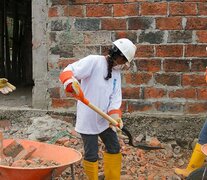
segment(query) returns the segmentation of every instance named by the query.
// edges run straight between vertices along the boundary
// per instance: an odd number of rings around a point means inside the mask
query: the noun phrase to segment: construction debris
[[[41,167],[46,167],[59,165],[60,164],[51,160],[47,160],[37,157],[30,158],[32,155],[37,149],[37,148],[33,146],[29,146],[26,150],[17,140],[13,140],[11,143],[4,148],[3,149],[3,156],[0,162],[1,165],[15,167],[30,167],[34,168]]]
[[[125,139],[120,139],[121,151],[123,156],[122,165],[121,180],[132,180],[136,179],[143,180],[147,179],[148,180],[165,180],[169,179],[176,180],[185,179],[178,176],[174,173],[174,167],[186,167],[192,151],[189,149],[184,149],[177,144],[176,141],[164,142],[160,142],[157,137],[152,137],[141,134],[137,134],[137,137],[135,134],[134,140],[137,142],[147,141],[148,145],[158,145],[165,148],[164,149],[152,151],[146,151],[135,148],[124,143]],[[46,140],[45,143],[51,143],[61,146],[69,147],[77,150],[83,154],[83,144],[79,134],[74,131],[74,126],[71,124],[57,121],[59,125],[54,125],[56,120],[48,116],[44,117],[39,117],[20,121],[16,122],[12,120],[10,126],[2,128],[3,133],[5,138],[17,138],[30,139],[29,136],[33,138],[32,134],[38,134],[38,140],[40,141]],[[82,162],[74,163],[74,171],[76,180],[84,180],[87,178],[83,172]],[[43,161],[37,159],[32,161],[23,159],[16,162],[13,166],[20,165],[30,167],[35,167],[36,163],[39,165],[42,165]],[[99,140],[99,170],[100,180],[103,175],[103,160],[102,160],[104,149],[105,149],[103,143]],[[69,166],[62,174],[57,180],[70,180],[71,174],[71,170]],[[12,164],[13,158],[9,157],[3,160],[8,164]],[[46,125],[42,126],[43,128],[34,128],[37,127],[41,127],[43,121]],[[34,127],[33,121],[36,125]],[[55,162],[51,162],[52,165]],[[46,135],[44,138],[44,133]]]

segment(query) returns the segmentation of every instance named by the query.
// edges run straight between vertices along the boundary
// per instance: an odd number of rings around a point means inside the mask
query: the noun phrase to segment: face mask
[[[125,64],[120,64],[122,65],[117,65],[112,68],[115,70],[123,70],[125,66]]]

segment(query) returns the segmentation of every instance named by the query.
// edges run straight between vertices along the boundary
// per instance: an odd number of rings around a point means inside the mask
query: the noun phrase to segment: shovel
[[[115,120],[109,116],[109,115],[102,111],[102,110],[91,103],[90,103],[88,99],[85,98],[82,90],[78,82],[74,80],[74,82],[72,84],[73,90],[74,88],[74,93],[71,94],[75,97],[75,98],[83,103],[87,106],[89,107],[105,119],[114,126],[116,127],[117,131],[118,132],[122,132],[127,136],[129,140],[127,144],[134,147],[145,150],[153,150],[164,149],[163,147],[157,146],[151,146],[144,143],[142,143],[134,144],[133,138],[130,132],[124,126],[121,130],[119,126],[119,125],[116,120]]]

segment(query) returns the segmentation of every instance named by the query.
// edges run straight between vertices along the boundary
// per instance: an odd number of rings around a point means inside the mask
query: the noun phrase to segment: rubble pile
[[[155,137],[145,137],[141,134],[136,134],[134,138],[137,142],[146,141],[149,145],[160,146],[164,147],[164,149],[157,150],[147,151],[132,147],[125,143],[127,139],[120,138],[121,150],[123,156],[122,165],[121,180],[132,180],[136,179],[143,180],[179,180],[184,178],[177,176],[174,172],[174,167],[186,167],[192,151],[188,149],[184,149],[178,145],[175,141],[169,142],[161,142]],[[47,143],[50,143],[62,146],[73,148],[83,154],[83,144],[79,134],[74,131],[74,127],[72,124],[61,121],[62,120],[55,119],[49,116],[45,116],[41,117],[37,117],[25,119],[12,120],[8,120],[0,121],[0,125],[0,129],[3,133],[5,138],[21,138],[39,141]],[[76,180],[85,180],[86,178],[82,166],[82,162],[74,163],[74,172]],[[99,180],[103,179],[103,157],[104,147],[103,143],[99,141],[99,174],[100,176]],[[69,166],[62,174],[57,180],[71,180],[71,170]],[[4,125],[1,125],[2,121]]]
[[[52,160],[48,160],[38,157],[31,157],[34,152],[38,149],[33,146],[29,146],[28,148],[24,148],[17,140],[13,140],[12,142],[5,147],[3,149],[2,155],[1,159],[0,164],[4,166],[28,168],[35,168],[55,166],[59,165],[60,164]]]

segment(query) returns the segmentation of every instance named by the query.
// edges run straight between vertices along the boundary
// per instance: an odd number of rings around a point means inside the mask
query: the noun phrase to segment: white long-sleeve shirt
[[[84,95],[89,101],[89,102],[98,107],[104,112],[107,113],[112,110],[120,108],[122,100],[121,85],[121,75],[119,70],[112,70],[112,77],[108,80],[103,79],[107,76],[108,71],[107,70],[107,61],[104,56],[96,55],[90,55],[74,63],[68,65],[63,71],[72,71],[76,79],[81,80],[81,87],[83,91]],[[109,127],[108,121],[104,119],[98,114],[80,101],[78,101],[77,106],[77,116],[75,128],[76,131],[83,134],[98,134],[102,132]]]

